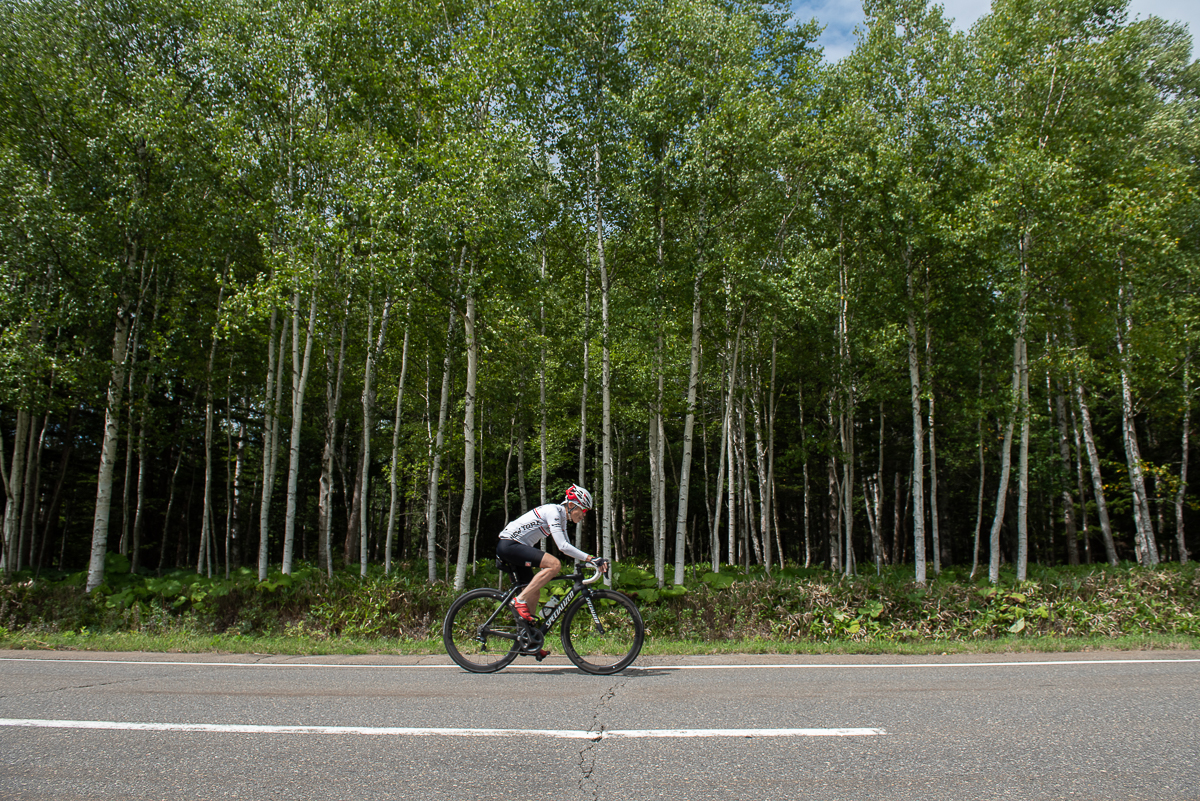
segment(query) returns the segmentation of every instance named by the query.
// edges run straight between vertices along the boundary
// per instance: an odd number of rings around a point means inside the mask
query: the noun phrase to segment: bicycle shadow
[[[547,666],[525,665],[512,665],[504,669],[501,673],[508,674],[566,675],[587,676],[593,675],[599,679],[611,678],[618,676],[624,679],[657,678],[665,676],[675,671],[650,665],[640,666],[635,663],[619,672],[611,674],[597,675],[588,673],[571,664]]]

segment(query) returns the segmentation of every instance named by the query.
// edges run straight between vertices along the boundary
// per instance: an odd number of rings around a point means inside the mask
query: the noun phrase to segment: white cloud
[[[826,28],[819,40],[828,61],[838,61],[853,50],[855,43],[854,28],[864,20],[860,0],[793,0],[792,9],[797,18],[804,20],[815,18]],[[1200,4],[1194,0],[1131,0],[1128,11],[1130,19],[1143,18],[1151,15],[1186,24],[1193,38],[1193,57],[1196,52],[1196,40],[1200,38]],[[946,16],[954,20],[955,30],[966,31],[982,16],[990,10],[990,0],[946,0],[943,4]]]

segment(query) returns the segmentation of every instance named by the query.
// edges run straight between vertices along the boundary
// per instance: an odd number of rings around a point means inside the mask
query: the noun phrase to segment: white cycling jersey
[[[552,536],[559,549],[566,555],[578,560],[586,560],[588,555],[571,544],[566,531],[568,514],[564,504],[547,504],[535,508],[509,523],[500,534],[500,538],[513,540],[532,546],[548,535]]]

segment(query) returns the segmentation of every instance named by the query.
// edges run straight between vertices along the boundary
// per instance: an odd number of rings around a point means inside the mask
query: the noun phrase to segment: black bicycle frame
[[[585,588],[578,584],[582,573],[566,576],[557,577],[551,581],[572,580],[577,582],[555,607],[548,618],[544,619],[541,626],[536,626],[521,619],[522,624],[538,630],[544,635],[548,633],[565,610],[576,597],[584,592]],[[490,629],[492,623],[512,598],[527,585],[514,585],[506,594],[499,606],[486,622],[484,626]],[[599,618],[593,605],[591,593],[587,592],[585,596],[586,601],[594,622],[599,626]]]
[[[572,587],[568,594],[559,601],[551,613],[550,617],[545,619],[541,628],[543,634],[548,633],[558,619],[568,606],[582,591],[580,588]],[[588,599],[589,607],[591,607],[590,593]]]

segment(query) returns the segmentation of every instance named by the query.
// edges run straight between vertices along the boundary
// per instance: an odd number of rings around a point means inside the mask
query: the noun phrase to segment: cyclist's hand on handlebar
[[[589,557],[587,560],[587,564],[602,573],[607,573],[609,566],[609,560],[599,557]]]

